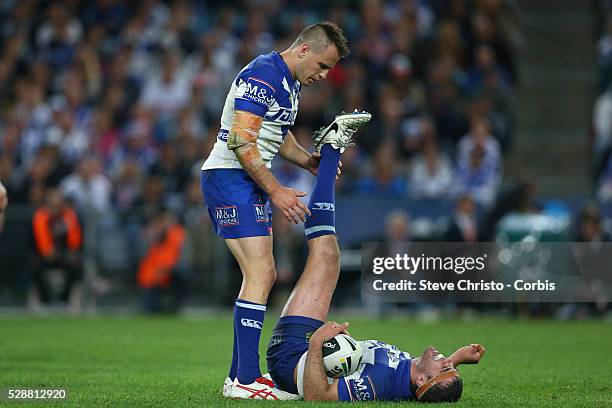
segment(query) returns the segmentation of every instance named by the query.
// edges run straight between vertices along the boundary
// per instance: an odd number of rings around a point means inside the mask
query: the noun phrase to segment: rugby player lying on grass
[[[335,200],[334,193],[336,171],[343,148],[339,148],[337,143],[338,135],[329,136],[329,129],[324,129],[318,134],[323,136],[321,154],[321,165],[313,193],[318,203],[325,203],[326,221],[309,229],[318,233],[314,236],[307,234],[309,253],[305,268],[284,308],[280,319],[272,334],[267,353],[267,362],[271,377],[278,388],[293,394],[298,394],[306,400],[320,401],[335,400],[357,401],[366,400],[417,400],[425,402],[456,402],[461,396],[463,385],[456,367],[460,364],[477,364],[486,350],[482,345],[474,344],[460,348],[447,359],[433,347],[426,348],[422,355],[414,358],[391,345],[373,340],[361,342],[364,357],[357,370],[349,376],[334,380],[326,377],[322,356],[322,344],[348,328],[348,323],[340,324],[333,322],[324,323],[327,317],[331,300],[340,273],[339,250],[335,233]],[[316,206],[310,206],[314,215]],[[350,145],[343,140],[342,146]]]
[[[421,402],[457,402],[462,394],[463,384],[456,367],[460,364],[478,364],[486,349],[480,344],[473,344],[459,348],[449,358],[445,357],[433,347],[427,347],[419,357],[412,358],[409,354],[399,350],[394,346],[374,340],[360,341],[364,355],[362,362],[356,372],[349,376],[331,381],[325,374],[322,357],[322,344],[348,328],[348,323],[339,324],[334,322],[327,322],[313,333],[309,341],[308,351],[299,361],[295,369],[294,376],[299,391],[305,400],[323,401],[332,400],[360,401],[365,400],[417,400]]]

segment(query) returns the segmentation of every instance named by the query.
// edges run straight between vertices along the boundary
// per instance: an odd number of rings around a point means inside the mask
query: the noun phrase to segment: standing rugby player
[[[216,232],[225,242],[240,266],[243,279],[234,310],[234,341],[232,363],[223,388],[223,395],[235,398],[253,398],[253,394],[270,396],[273,400],[287,397],[260,373],[258,348],[268,295],[276,279],[275,263],[273,258],[270,201],[289,222],[296,223],[305,222],[305,230],[308,238],[333,233],[329,222],[323,221],[333,214],[333,208],[327,207],[324,200],[316,200],[307,206],[299,200],[307,194],[281,185],[270,171],[271,162],[277,153],[287,160],[315,174],[319,171],[320,153],[311,154],[299,145],[289,129],[295,121],[301,87],[309,85],[326,77],[335,64],[349,53],[347,42],[341,29],[333,23],[321,22],[305,28],[291,46],[282,53],[274,52],[259,56],[242,69],[233,82],[226,100],[216,144],[202,168],[202,188],[205,201]],[[343,119],[347,117],[357,118],[358,114],[338,115],[325,134],[327,138],[339,137],[355,131],[350,125],[360,121]]]

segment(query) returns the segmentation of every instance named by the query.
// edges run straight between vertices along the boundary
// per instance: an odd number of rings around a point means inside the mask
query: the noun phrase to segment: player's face
[[[445,357],[438,351],[434,347],[428,346],[424,351],[421,356],[418,366],[421,372],[427,376],[432,377],[438,374],[443,371],[444,371],[454,367],[450,359]]]
[[[309,47],[305,51],[302,55],[301,61],[297,68],[296,77],[303,86],[307,86],[322,79],[326,78],[329,72],[333,67],[338,62],[339,58],[337,50],[335,46],[331,45],[322,53],[317,53]]]

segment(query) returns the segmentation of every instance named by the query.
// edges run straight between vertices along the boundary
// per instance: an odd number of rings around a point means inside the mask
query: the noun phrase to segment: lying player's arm
[[[338,379],[331,384],[328,383],[326,374],[324,369],[322,349],[324,342],[345,331],[348,327],[348,323],[339,324],[334,322],[328,322],[322,326],[311,336],[304,370],[304,400],[309,401],[335,401],[339,400],[338,391]]]
[[[469,344],[471,345],[464,346],[460,348],[451,355],[450,359],[455,367],[461,364],[477,364],[480,360],[486,351],[485,347],[479,344]]]
[[[254,181],[269,195],[272,202],[290,222],[299,223],[299,220],[305,221],[305,214],[310,215],[308,208],[298,198],[306,195],[306,193],[282,186],[276,179],[272,173],[265,165],[256,143],[262,123],[263,118],[254,114],[244,111],[237,111],[234,113],[233,124],[229,132],[227,145],[230,150],[234,151],[238,160]]]

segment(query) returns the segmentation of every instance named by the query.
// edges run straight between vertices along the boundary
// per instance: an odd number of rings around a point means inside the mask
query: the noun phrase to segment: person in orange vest
[[[35,267],[35,280],[41,301],[47,303],[52,300],[52,289],[47,274],[50,269],[58,269],[63,271],[64,275],[63,284],[59,292],[59,301],[68,302],[74,284],[82,279],[81,258],[82,237],[81,226],[75,211],[66,201],[59,190],[52,188],[46,191],[44,204],[35,211],[33,218],[33,233],[36,252]]]
[[[162,306],[163,294],[169,292],[173,294],[173,302],[169,309],[178,310],[183,297],[182,282],[176,271],[178,267],[185,238],[185,230],[176,220],[170,211],[162,209],[151,220],[145,231],[145,238],[148,248],[144,256],[140,261],[137,279],[139,286],[143,289],[144,299],[144,308],[146,312],[159,312],[169,308]]]

